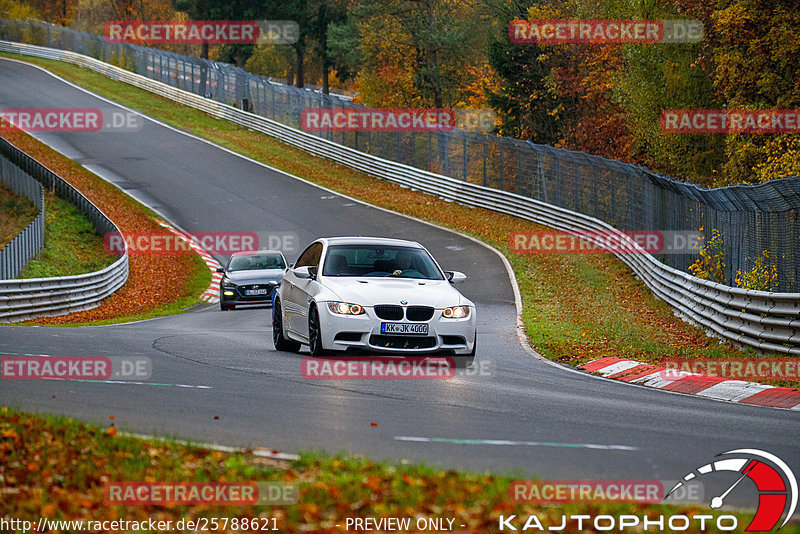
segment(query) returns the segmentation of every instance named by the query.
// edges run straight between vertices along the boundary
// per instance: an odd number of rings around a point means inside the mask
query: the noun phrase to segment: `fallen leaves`
[[[151,312],[163,305],[174,302],[185,296],[185,289],[195,267],[190,255],[130,255],[129,260],[129,278],[125,285],[111,296],[103,301],[99,307],[62,316],[36,319],[35,323],[50,325],[103,320]],[[0,135],[70,183],[104,212],[120,229],[123,233],[144,232],[164,233],[164,229],[158,225],[146,209],[112,185],[91,173],[77,163],[56,152],[32,137],[20,131],[3,131]]]

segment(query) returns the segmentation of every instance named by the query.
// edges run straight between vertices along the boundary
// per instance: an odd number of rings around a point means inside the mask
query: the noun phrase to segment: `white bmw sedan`
[[[476,312],[474,304],[452,286],[467,279],[464,274],[456,271],[444,272],[426,249],[417,242],[384,238],[354,237],[320,238],[307,247],[292,267],[288,268],[280,285],[273,296],[273,339],[276,350],[298,351],[302,343],[308,345],[312,355],[316,356],[335,351],[370,352],[412,355],[442,353],[453,355],[460,366],[470,365],[474,358],[476,346]]]

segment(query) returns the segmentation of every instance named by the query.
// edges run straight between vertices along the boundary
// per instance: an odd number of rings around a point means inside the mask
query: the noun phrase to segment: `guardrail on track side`
[[[31,45],[0,41],[0,51],[60,60],[88,68],[114,79],[140,88],[231,122],[274,137],[292,146],[377,177],[466,205],[484,208],[529,220],[563,231],[616,231],[612,226],[596,218],[514,193],[491,188],[451,178],[367,154],[222,103],[210,100],[81,54]],[[800,293],[765,292],[736,288],[697,278],[664,264],[649,254],[616,254],[618,258],[629,266],[657,296],[665,301],[684,319],[699,326],[709,333],[739,345],[753,347],[759,350],[800,355]]]
[[[44,240],[44,190],[41,184],[5,158],[0,157],[0,181],[13,192],[30,200],[39,211],[33,221],[0,250],[0,280],[16,277],[32,258],[42,251]]]
[[[104,299],[124,285],[128,277],[128,253],[126,247],[125,253],[111,265],[99,271],[71,276],[29,279],[0,279],[0,321],[20,321],[42,316],[61,315],[96,307]],[[66,181],[4,139],[0,137],[0,155],[4,156],[20,170],[59,196],[75,204],[82,213],[88,217],[100,235],[110,232],[119,232],[119,228],[96,206]]]

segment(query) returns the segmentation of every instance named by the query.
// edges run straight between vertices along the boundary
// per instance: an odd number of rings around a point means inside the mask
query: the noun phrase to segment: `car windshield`
[[[235,255],[231,259],[227,269],[229,272],[253,270],[272,269],[285,269],[285,263],[283,258],[280,254],[274,253],[266,253],[264,254],[257,254]]]
[[[334,245],[329,247],[326,255],[322,275],[327,276],[358,277],[391,277],[436,280],[443,280],[442,274],[431,257],[424,249],[412,247],[375,245]]]

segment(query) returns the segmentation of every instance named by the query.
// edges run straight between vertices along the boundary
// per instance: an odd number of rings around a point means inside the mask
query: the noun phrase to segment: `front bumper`
[[[224,286],[220,285],[220,301],[225,304],[238,305],[250,304],[257,305],[272,304],[272,296],[278,284],[274,283],[263,283],[259,284],[251,284],[232,286]],[[251,286],[257,285],[259,290],[265,290],[265,294],[255,295],[249,295],[245,292],[251,289],[256,289]]]
[[[441,309],[435,309],[432,318],[426,321],[410,321],[404,317],[399,320],[386,320],[378,318],[373,307],[365,307],[362,315],[342,315],[331,312],[326,303],[318,303],[323,348],[327,350],[411,355],[418,354],[447,353],[457,355],[467,355],[471,353],[475,344],[476,322],[476,310],[471,306],[468,318],[458,319],[443,319]],[[385,334],[380,331],[383,322],[417,325],[428,324],[428,335],[407,335]]]

